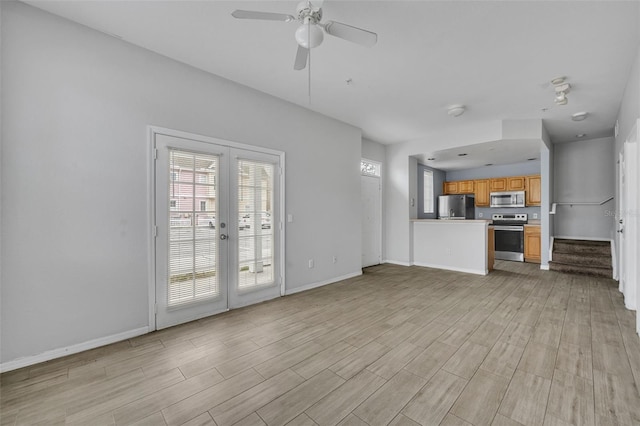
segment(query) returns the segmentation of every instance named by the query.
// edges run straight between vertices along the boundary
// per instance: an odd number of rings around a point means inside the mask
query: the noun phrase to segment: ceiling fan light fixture
[[[317,47],[321,44],[324,38],[324,32],[317,24],[313,23],[304,23],[299,26],[295,33],[295,38],[298,44],[303,47],[308,49]]]

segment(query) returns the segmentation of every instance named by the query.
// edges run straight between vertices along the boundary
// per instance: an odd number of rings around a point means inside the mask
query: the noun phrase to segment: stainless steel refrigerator
[[[444,195],[438,197],[438,219],[475,219],[475,199],[473,195],[464,194],[466,195]]]

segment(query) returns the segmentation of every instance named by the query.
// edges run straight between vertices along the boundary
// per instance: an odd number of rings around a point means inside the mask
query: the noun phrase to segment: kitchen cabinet
[[[490,207],[490,181],[491,180],[487,179],[474,180],[474,185],[475,203],[476,207]]]
[[[536,225],[524,225],[524,257],[526,262],[539,263],[541,262],[541,239],[540,226]]]
[[[444,182],[443,185],[443,194],[446,195],[454,194],[458,194],[458,184],[457,180],[452,182]]]
[[[505,177],[501,178],[494,178],[490,179],[490,192],[502,192],[507,191],[507,179],[508,178]]]
[[[452,181],[443,183],[443,192],[445,195],[456,194],[474,194],[474,180],[465,180],[463,181]]]
[[[513,177],[508,177],[506,182],[507,186],[507,191],[525,191],[526,179],[524,176],[515,176]]]
[[[474,181],[472,180],[467,180],[463,181],[458,181],[458,192],[461,194],[473,194],[474,192]]]
[[[526,206],[541,206],[541,175],[533,175],[531,176],[526,176]]]

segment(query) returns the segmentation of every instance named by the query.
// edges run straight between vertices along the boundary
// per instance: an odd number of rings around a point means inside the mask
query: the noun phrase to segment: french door
[[[154,138],[155,165],[154,169],[155,189],[155,296],[156,328],[160,329],[250,304],[280,296],[282,275],[280,260],[281,225],[280,216],[280,156],[263,152],[217,143],[155,133]]]

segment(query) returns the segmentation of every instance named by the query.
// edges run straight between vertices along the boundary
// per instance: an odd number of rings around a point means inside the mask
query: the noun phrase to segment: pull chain
[[[310,25],[310,20],[307,21],[308,29],[307,34],[308,40],[308,44],[307,42],[308,48],[308,100],[309,106],[311,103],[311,53],[310,32],[311,34]]]

